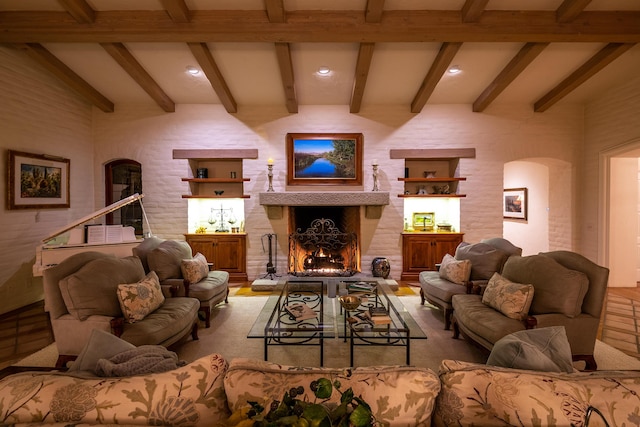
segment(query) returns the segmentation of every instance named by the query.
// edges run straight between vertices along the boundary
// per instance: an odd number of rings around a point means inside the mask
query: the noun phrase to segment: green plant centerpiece
[[[337,380],[332,381],[326,378],[320,378],[311,382],[309,387],[315,398],[312,403],[305,395],[303,386],[293,387],[284,393],[282,401],[273,400],[268,411],[258,402],[249,401],[250,409],[246,410],[246,418],[240,422],[243,426],[264,427],[280,426],[309,427],[352,426],[357,427],[372,426],[376,423],[370,407],[360,396],[355,396],[351,387],[344,392],[340,391],[341,383]],[[340,403],[328,402],[334,390],[340,393]]]

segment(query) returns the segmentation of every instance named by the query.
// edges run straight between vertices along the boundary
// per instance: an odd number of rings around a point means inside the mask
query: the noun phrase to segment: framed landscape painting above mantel
[[[362,185],[363,134],[359,133],[290,133],[286,135],[287,157],[287,185]]]
[[[8,173],[9,181],[7,187],[7,209],[32,209],[55,208],[70,208],[70,202],[69,188],[70,184],[70,160],[56,156],[44,155],[8,150]]]

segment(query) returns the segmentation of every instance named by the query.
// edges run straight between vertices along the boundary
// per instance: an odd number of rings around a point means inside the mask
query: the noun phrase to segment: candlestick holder
[[[272,187],[273,175],[273,166],[272,164],[268,164],[268,187],[267,192],[274,192],[273,185]]]
[[[372,191],[379,191],[378,184],[378,166],[377,164],[373,164],[372,166],[373,170],[373,187]]]

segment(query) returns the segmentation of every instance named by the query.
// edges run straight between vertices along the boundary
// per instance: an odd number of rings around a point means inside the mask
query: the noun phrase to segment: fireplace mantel
[[[259,203],[267,208],[267,214],[270,219],[282,219],[282,206],[365,206],[365,217],[374,219],[380,218],[383,206],[389,204],[389,193],[376,191],[367,192],[290,192],[265,192],[259,193]]]

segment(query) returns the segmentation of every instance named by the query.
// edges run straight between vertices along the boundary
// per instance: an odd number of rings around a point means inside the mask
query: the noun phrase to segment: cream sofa
[[[512,425],[527,426],[583,426],[588,412],[591,417],[591,425],[602,425],[600,414],[612,425],[638,425],[640,418],[640,371],[603,371],[587,373],[550,373],[495,367],[450,360],[442,361],[439,376],[427,369],[406,367],[316,368],[289,367],[251,359],[235,359],[229,364],[221,355],[211,354],[182,367],[167,372],[118,378],[87,378],[66,373],[27,372],[12,375],[0,380],[0,424],[31,425],[142,425],[221,426],[236,425],[229,421],[230,414],[240,408],[249,408],[246,402],[251,400],[263,403],[282,398],[283,393],[293,386],[303,385],[307,391],[310,381],[323,377],[339,380],[345,388],[350,387],[370,404],[377,421],[386,426]]]

